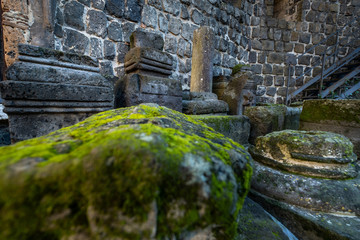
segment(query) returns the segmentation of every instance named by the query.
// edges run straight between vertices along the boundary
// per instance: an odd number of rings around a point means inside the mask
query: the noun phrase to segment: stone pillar
[[[194,31],[193,38],[193,43],[192,66],[191,75],[190,92],[212,92],[213,65],[212,61],[214,48],[214,34],[213,30],[209,27],[204,27],[199,28]]]

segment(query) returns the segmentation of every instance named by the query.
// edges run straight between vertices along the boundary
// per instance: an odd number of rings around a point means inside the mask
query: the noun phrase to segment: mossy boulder
[[[255,147],[251,151],[254,159],[264,164],[275,168],[281,170],[312,177],[340,179],[354,178],[358,175],[355,164],[357,160],[357,156],[353,152],[353,144],[345,137],[341,135],[329,132],[317,131],[306,131],[284,130],[271,133],[257,138]]]
[[[95,115],[73,126],[59,130],[42,137],[21,142],[14,145],[0,148],[0,239],[34,239],[38,240],[65,239],[183,239],[204,229],[210,229],[215,239],[233,239],[236,235],[237,224],[236,219],[248,191],[252,169],[250,165],[251,157],[242,146],[216,132],[201,122],[167,108],[152,104],[143,104],[135,107],[112,110]]]

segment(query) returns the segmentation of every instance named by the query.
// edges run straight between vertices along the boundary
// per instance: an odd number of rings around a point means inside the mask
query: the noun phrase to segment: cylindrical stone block
[[[190,92],[212,92],[213,70],[213,65],[212,61],[214,49],[214,34],[213,30],[209,27],[201,27],[195,30],[193,36],[193,43],[192,66],[191,73]]]

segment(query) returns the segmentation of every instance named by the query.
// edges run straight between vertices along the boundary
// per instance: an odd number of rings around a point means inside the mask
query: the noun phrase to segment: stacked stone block
[[[71,53],[66,53],[49,49],[41,48],[29,45],[19,45],[19,61],[10,66],[7,71],[7,80],[0,83],[0,89],[2,98],[4,99],[5,111],[8,115],[12,142],[15,142],[44,135],[50,132],[76,123],[95,113],[105,111],[113,108],[113,84],[99,74],[98,61],[92,58]]]

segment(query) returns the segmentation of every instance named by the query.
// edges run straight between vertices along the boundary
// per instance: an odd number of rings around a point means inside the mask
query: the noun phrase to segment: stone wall
[[[301,85],[312,76],[319,73],[319,68],[309,72],[305,79],[293,80],[298,76],[312,63],[319,60],[325,46],[320,46],[299,59],[295,59],[322,39],[335,31],[337,27],[345,24],[352,16],[359,15],[360,4],[359,0],[324,1],[314,0],[291,0],[287,1],[261,0],[97,0],[52,0],[14,1],[6,0],[2,2],[4,13],[4,41],[7,66],[16,60],[17,53],[16,49],[17,43],[28,43],[92,56],[100,61],[103,74],[121,77],[124,73],[124,57],[129,49],[130,35],[137,27],[161,34],[165,42],[164,50],[174,57],[174,72],[171,77],[182,82],[183,90],[189,90],[192,54],[192,34],[196,28],[207,25],[212,27],[216,35],[214,65],[214,77],[223,75],[229,76],[233,67],[238,63],[249,64],[255,75],[253,80],[257,86],[257,101],[282,103],[285,97],[288,70],[287,62],[298,66],[291,68],[290,91]],[[339,39],[353,33],[354,28],[348,28]],[[33,26],[41,17],[45,19],[42,25]],[[39,34],[46,41],[40,42],[35,39]],[[344,48],[340,53],[345,56],[349,50]],[[35,10],[40,7],[43,11]],[[48,32],[54,33],[49,37]]]
[[[291,92],[321,72],[321,67],[316,67],[312,70],[308,69],[321,62],[321,57],[327,46],[332,46],[336,41],[336,34],[326,42],[318,46],[305,54],[304,53],[325,38],[330,35],[350,21],[352,17],[360,15],[360,1],[352,0],[343,0],[339,1],[331,0],[322,1],[316,0],[309,0],[299,1],[289,0],[286,8],[283,1],[271,0],[261,0],[255,2],[254,9],[258,9],[251,18],[251,50],[249,54],[249,61],[255,74],[255,79],[257,83],[257,102],[284,103],[289,70],[287,65],[291,63],[290,73],[289,92]],[[360,46],[360,41],[355,37],[359,35],[359,21],[357,23],[345,29],[339,36],[339,41],[345,43],[354,40],[350,47],[341,47],[339,57],[345,56],[352,50],[354,46]],[[302,78],[295,80],[305,72],[309,72]]]

